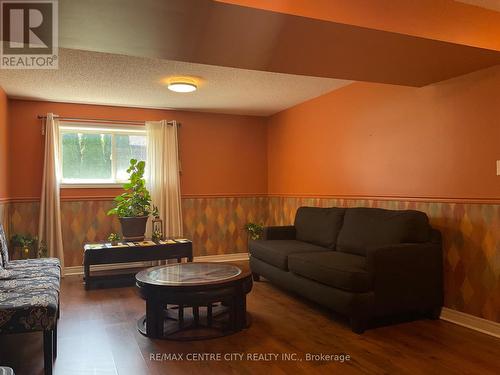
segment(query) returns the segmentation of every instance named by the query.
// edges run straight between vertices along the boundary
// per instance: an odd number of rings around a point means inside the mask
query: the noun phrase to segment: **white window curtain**
[[[45,140],[44,163],[41,198],[40,203],[39,230],[38,237],[40,242],[44,241],[48,248],[49,256],[59,258],[63,268],[64,266],[64,259],[61,222],[60,197],[60,180],[59,155],[60,151],[59,128],[59,121],[52,113],[48,113],[46,117],[45,128]]]
[[[164,120],[156,121],[146,122],[148,145],[148,154],[146,166],[148,182],[148,188],[151,194],[153,204],[158,207],[160,218],[163,220],[164,232],[165,237],[182,237],[183,233],[182,222],[181,199],[180,189],[178,139],[178,127],[176,121],[169,121]],[[148,229],[148,234],[152,233],[150,225]]]

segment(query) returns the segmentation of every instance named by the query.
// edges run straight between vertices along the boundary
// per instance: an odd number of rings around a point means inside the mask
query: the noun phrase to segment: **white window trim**
[[[109,183],[98,181],[90,183],[90,182],[86,183],[80,182],[71,183],[66,180],[65,181],[60,183],[60,188],[65,189],[88,189],[97,188],[101,189],[110,188],[116,189],[117,188],[123,188],[123,183],[118,183],[109,182]]]
[[[115,124],[107,124],[68,122],[61,121],[59,127],[59,141],[62,148],[62,137],[64,133],[69,133],[77,131],[80,133],[93,133],[98,132],[102,134],[129,134],[146,135],[146,130],[144,126]],[[103,180],[81,180],[73,182],[62,179],[60,182],[60,189],[95,188],[122,188],[125,181],[112,181],[106,182]],[[116,167],[114,158],[112,161],[112,173],[114,176]],[[112,147],[112,155],[115,154],[115,144],[113,136]],[[60,168],[62,168],[62,149],[61,151]],[[60,175],[62,176],[62,171],[60,171]]]

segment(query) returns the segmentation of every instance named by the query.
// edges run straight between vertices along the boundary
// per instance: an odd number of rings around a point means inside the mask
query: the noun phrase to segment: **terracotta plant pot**
[[[119,219],[121,226],[123,238],[124,240],[133,241],[140,241],[144,240],[144,236],[147,222],[149,217],[147,215],[142,217],[123,217]]]

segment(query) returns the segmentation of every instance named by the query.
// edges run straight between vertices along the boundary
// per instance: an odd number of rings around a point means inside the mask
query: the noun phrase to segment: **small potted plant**
[[[122,233],[124,240],[139,241],[143,240],[147,222],[151,211],[151,197],[149,192],[146,187],[146,183],[144,178],[145,162],[131,159],[129,168],[126,170],[129,175],[129,181],[123,185],[125,192],[115,198],[116,207],[108,211],[108,215],[117,215],[121,225]]]
[[[257,240],[260,239],[262,235],[264,230],[264,226],[261,224],[251,223],[247,223],[244,227],[248,234],[249,239],[253,240]]]
[[[156,242],[162,240],[163,236],[162,232],[158,230],[154,230],[152,233],[152,240]]]
[[[120,236],[119,235],[115,233],[111,233],[108,237],[108,242],[109,240],[112,246],[116,246],[117,245],[119,240],[120,240]]]
[[[34,236],[29,235],[14,234],[11,239],[13,247],[17,248],[20,254],[21,259],[26,259],[30,258],[35,251],[38,244],[38,238]]]

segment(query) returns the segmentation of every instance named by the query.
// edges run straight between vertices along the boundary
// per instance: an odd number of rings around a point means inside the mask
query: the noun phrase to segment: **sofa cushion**
[[[329,248],[331,249],[335,247],[338,234],[342,225],[345,209],[339,208],[300,207],[297,211],[295,219],[296,239],[302,241]]]
[[[49,290],[60,291],[60,279],[53,277],[38,277],[34,278],[18,278],[4,279],[0,280],[0,293],[9,292],[16,292],[36,290],[40,290],[44,291]]]
[[[342,228],[339,234],[337,242],[337,250],[344,252],[361,255],[366,255],[366,249],[370,247],[376,247],[402,243],[419,243],[429,241],[430,235],[430,227],[427,215],[421,211],[407,210],[399,211],[374,208],[350,208],[346,210]]]
[[[0,291],[0,333],[17,333],[34,331],[49,330],[54,328],[57,319],[58,303],[58,291],[50,288],[41,289],[27,285],[15,290],[6,290]]]
[[[54,266],[52,267],[38,267],[40,268],[33,267],[5,269],[5,271],[10,272],[10,277],[3,277],[3,279],[30,279],[47,278],[51,278],[55,279],[59,281],[61,274],[60,267]]]
[[[12,278],[13,274],[13,272],[12,270],[8,270],[1,267],[0,268],[0,280],[7,279],[8,279]]]
[[[60,260],[57,258],[33,258],[35,259],[13,260],[9,261],[7,269],[22,268],[38,268],[55,267],[60,269]]]
[[[250,241],[249,250],[251,255],[269,264],[284,270],[288,270],[288,257],[290,254],[301,253],[326,252],[331,252],[331,250],[305,242],[293,240],[271,240],[267,241],[263,240],[259,240],[255,241]]]
[[[332,287],[352,292],[367,292],[372,290],[372,283],[370,274],[365,268],[366,257],[355,255],[335,251],[327,252],[304,254],[293,254],[288,257],[288,266],[290,271],[298,275],[318,282]]]
[[[8,269],[3,269],[3,272],[0,272],[0,293],[9,292],[16,292],[38,290],[42,291],[51,290],[59,292],[60,288],[60,282],[61,272],[59,266],[53,262],[53,265],[40,267],[16,267]],[[11,264],[18,261],[12,261]]]

